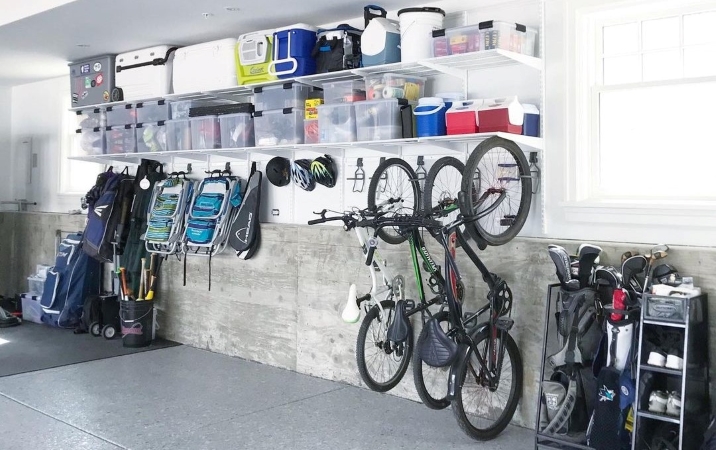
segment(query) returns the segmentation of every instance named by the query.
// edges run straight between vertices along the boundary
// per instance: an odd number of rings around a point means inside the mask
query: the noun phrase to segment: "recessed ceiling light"
[[[240,11],[240,8],[238,7],[225,7],[225,10],[231,12],[236,12]]]
[[[88,48],[91,46],[88,44],[76,44],[77,47],[84,48]]]
[[[206,13],[202,13],[202,16],[205,18],[203,19],[208,19],[214,15],[212,13],[204,12]]]

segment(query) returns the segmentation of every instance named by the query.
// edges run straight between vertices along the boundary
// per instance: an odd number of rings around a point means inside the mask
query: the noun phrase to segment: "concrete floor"
[[[0,378],[0,449],[71,449],[76,450],[133,449],[309,449],[313,450],[328,449],[484,449],[505,450],[533,448],[533,432],[512,426],[492,442],[479,443],[467,438],[458,427],[450,411],[432,411],[415,402],[346,385],[188,347],[176,347]]]

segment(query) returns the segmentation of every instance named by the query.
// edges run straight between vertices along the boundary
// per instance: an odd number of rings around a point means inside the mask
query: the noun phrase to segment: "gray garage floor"
[[[175,347],[0,378],[0,449],[92,449],[272,449],[341,449],[491,449],[500,450],[533,448],[531,431],[511,426],[497,439],[488,443],[476,443],[462,434],[449,410],[437,412],[429,410],[418,403],[288,371],[187,347]]]

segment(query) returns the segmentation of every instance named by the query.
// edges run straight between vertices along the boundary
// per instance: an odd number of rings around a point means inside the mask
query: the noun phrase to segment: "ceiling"
[[[269,0],[257,1],[235,0],[76,0],[42,0],[49,9],[41,12],[34,10],[16,12],[18,19],[0,26],[0,86],[12,86],[68,74],[67,62],[108,53],[114,54],[162,44],[187,45],[227,37],[236,37],[243,33],[301,22],[318,25],[335,23],[362,16],[362,7],[368,0],[313,0],[302,2],[294,0]],[[380,4],[389,10],[416,5],[416,0],[380,0]],[[226,7],[240,9],[229,12]],[[0,0],[1,5],[11,0]],[[211,14],[205,19],[203,13]]]

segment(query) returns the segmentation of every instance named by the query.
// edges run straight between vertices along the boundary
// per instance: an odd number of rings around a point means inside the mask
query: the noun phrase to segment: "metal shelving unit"
[[[684,316],[682,320],[652,317],[650,306],[652,302],[667,299],[673,301],[674,297],[663,297],[647,294],[643,297],[642,317],[639,338],[636,409],[635,427],[632,436],[632,448],[638,450],[648,450],[651,438],[656,430],[665,426],[677,425],[679,438],[678,450],[696,450],[700,445],[700,441],[708,424],[710,404],[709,397],[709,365],[708,344],[708,327],[707,298],[706,294],[684,299]],[[645,347],[645,335],[655,328],[661,328],[680,334],[682,339],[683,369],[672,369],[653,366],[647,364],[649,349]],[[648,408],[649,394],[656,389],[667,391],[677,391],[681,397],[682,408],[679,417],[650,412]],[[650,386],[647,391],[643,385],[651,378]]]

